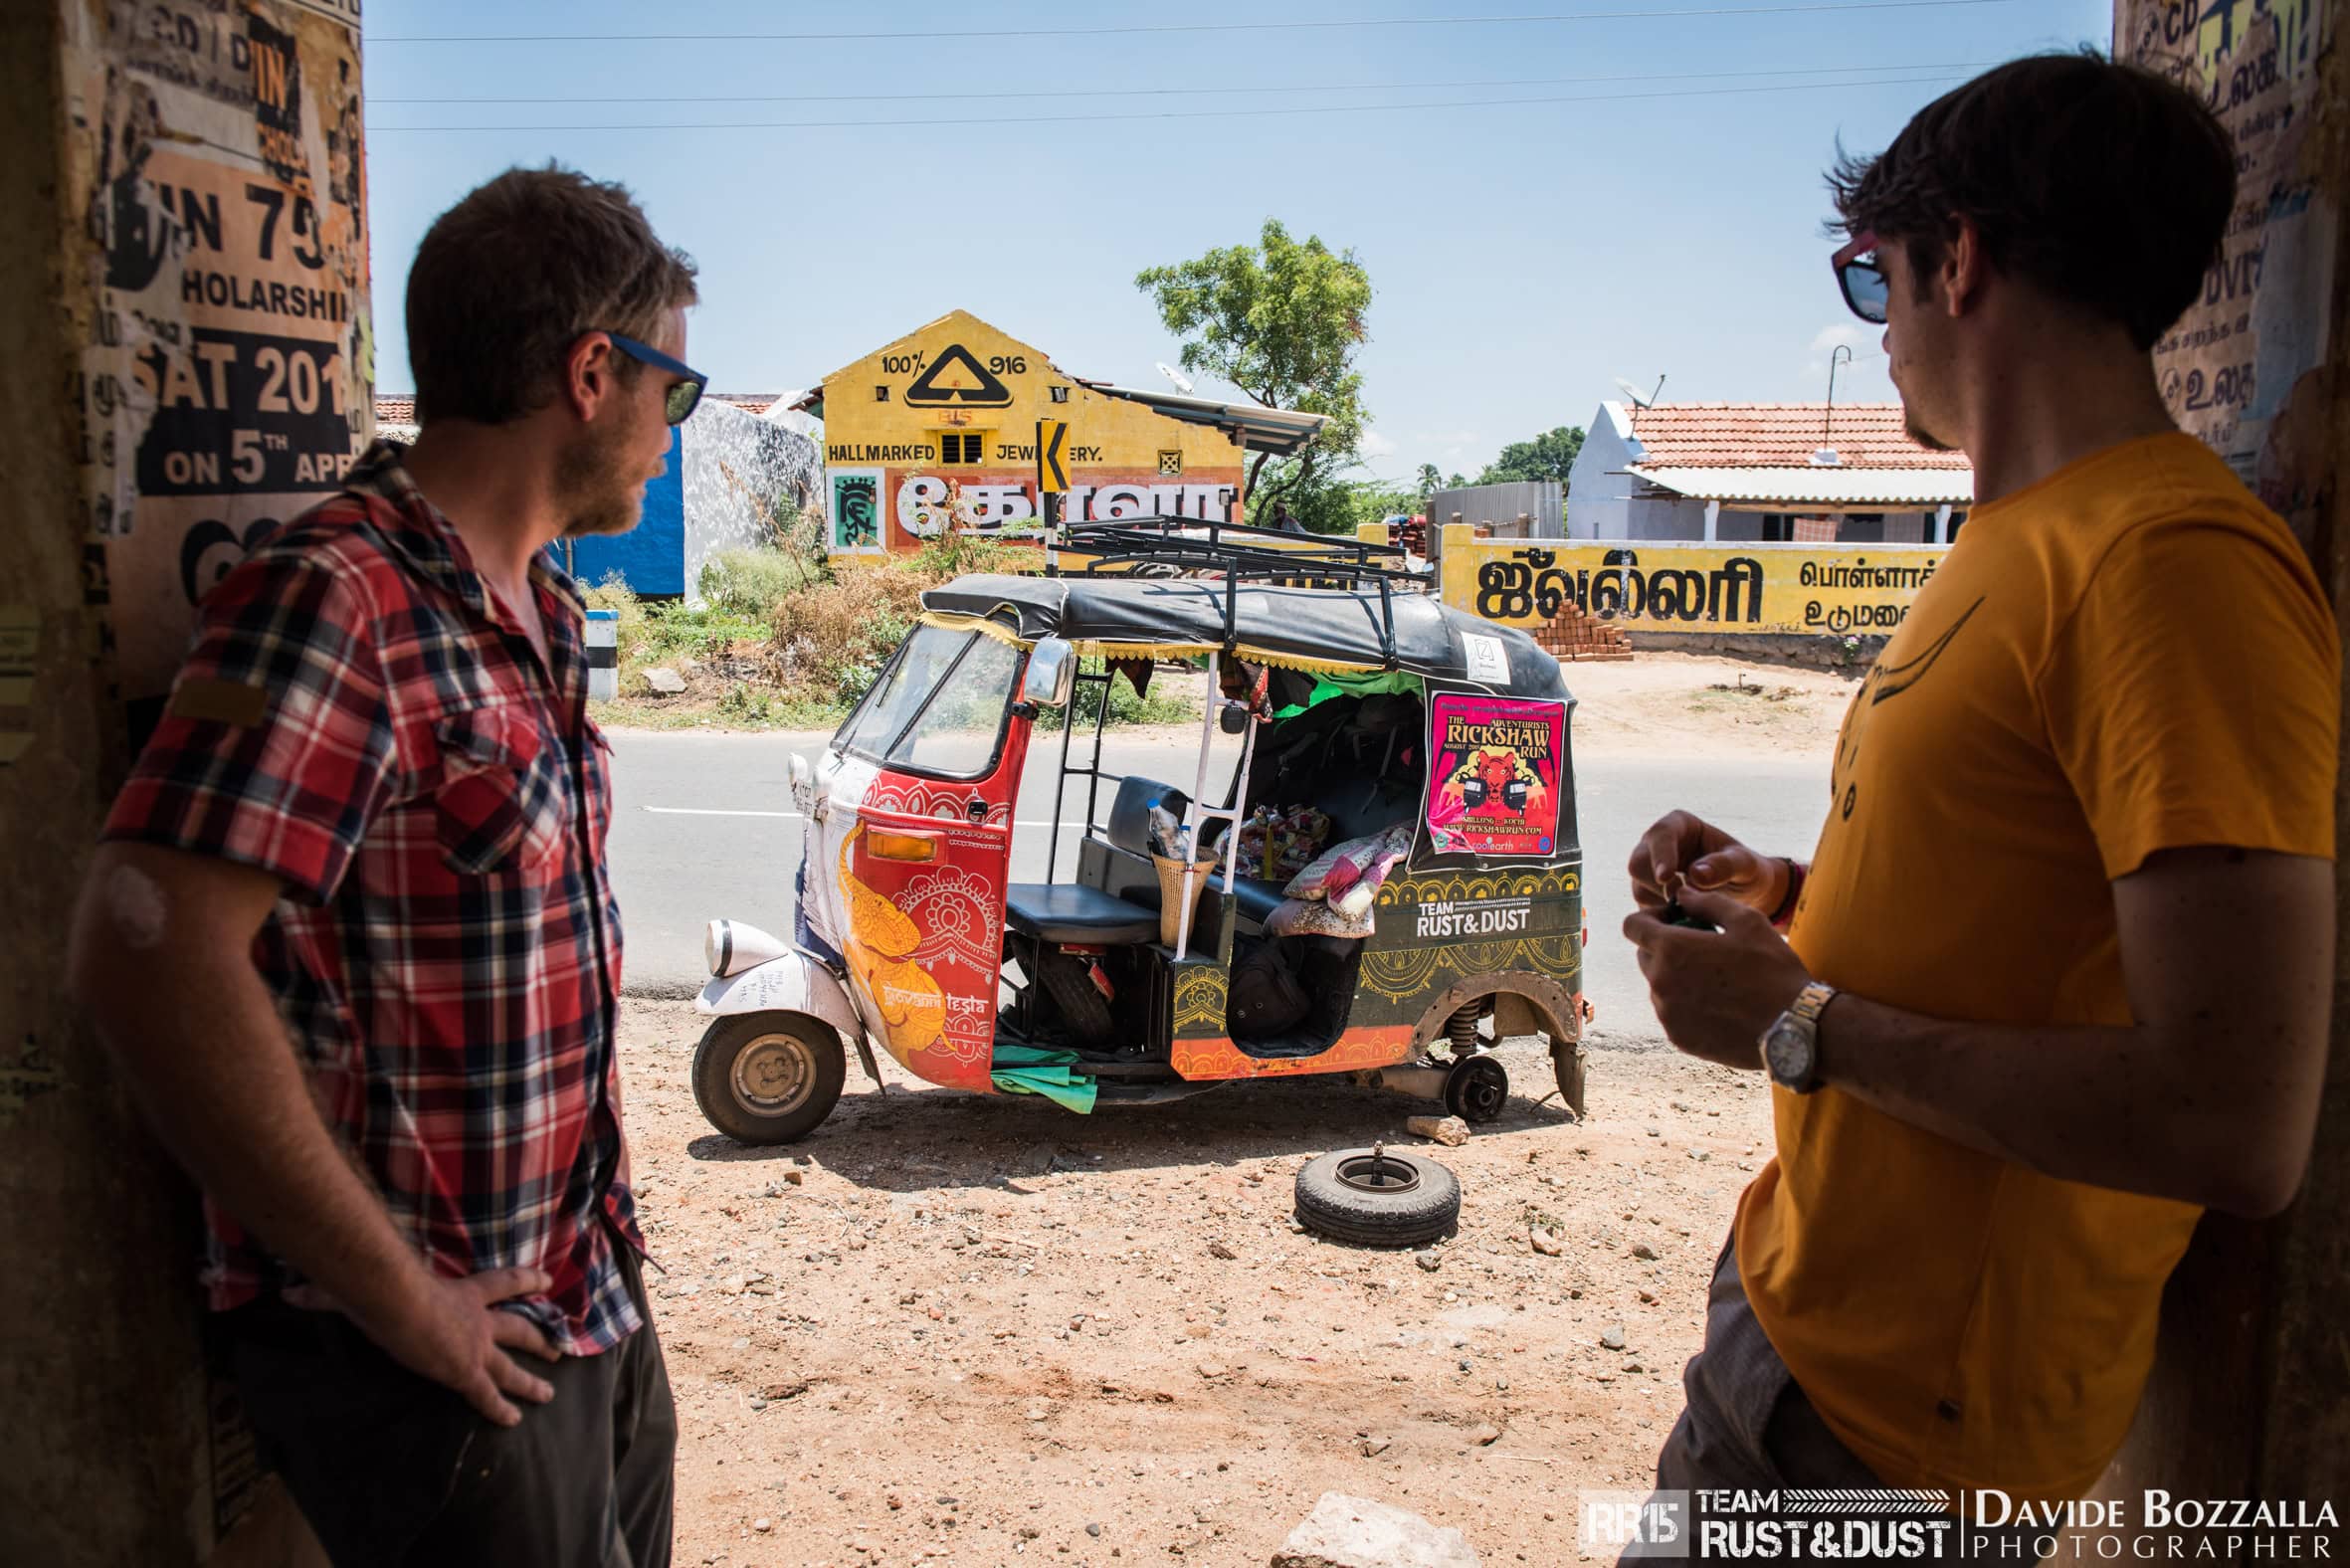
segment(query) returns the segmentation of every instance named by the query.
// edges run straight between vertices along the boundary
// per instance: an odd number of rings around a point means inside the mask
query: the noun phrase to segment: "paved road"
[[[631,994],[688,996],[706,980],[700,939],[707,919],[722,914],[786,933],[804,825],[788,797],[788,761],[795,749],[813,755],[827,738],[820,734],[710,734],[627,730],[616,735],[616,817],[612,838],[613,873],[626,924],[626,982]],[[1608,1034],[1654,1036],[1656,1024],[1631,950],[1615,930],[1630,902],[1622,871],[1638,834],[1665,810],[1685,806],[1775,852],[1808,853],[1827,809],[1826,757],[1726,761],[1591,755],[1576,759],[1578,811],[1587,865],[1587,991]],[[1014,842],[1014,879],[1042,880],[1050,829],[1053,755],[1041,741],[1030,760]],[[1103,765],[1114,772],[1137,771],[1189,787],[1196,764],[1196,738],[1151,737],[1109,743]],[[1062,865],[1071,865],[1077,828],[1065,824]],[[1074,812],[1082,805],[1082,782],[1073,786]],[[1211,778],[1229,777],[1229,762]]]

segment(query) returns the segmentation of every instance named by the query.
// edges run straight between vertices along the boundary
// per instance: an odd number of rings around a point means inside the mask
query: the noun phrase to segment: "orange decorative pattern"
[[[932,1047],[943,1035],[947,1000],[937,982],[911,958],[923,935],[913,920],[886,897],[855,877],[850,868],[851,848],[865,830],[861,825],[843,843],[839,859],[839,877],[848,912],[848,933],[844,944],[849,967],[881,1025],[885,1047],[910,1071],[921,1072],[910,1059]]]
[[[1192,1081],[1367,1071],[1408,1061],[1413,1053],[1413,1030],[1408,1024],[1357,1028],[1346,1031],[1331,1048],[1313,1057],[1267,1059],[1250,1056],[1227,1037],[1175,1041],[1171,1064],[1179,1077]]]

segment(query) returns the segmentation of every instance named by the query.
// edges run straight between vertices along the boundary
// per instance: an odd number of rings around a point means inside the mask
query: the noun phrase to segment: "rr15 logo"
[[[1585,1489],[1579,1492],[1580,1510],[1579,1543],[1585,1553],[1619,1553],[1637,1545],[1645,1556],[1683,1557],[1688,1555],[1689,1494],[1685,1489],[1648,1492]]]

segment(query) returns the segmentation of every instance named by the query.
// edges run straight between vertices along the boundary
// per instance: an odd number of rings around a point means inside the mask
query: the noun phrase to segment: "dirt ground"
[[[1548,1058],[1531,1043],[1503,1048],[1514,1096],[1505,1115],[1451,1151],[1408,1137],[1404,1117],[1437,1108],[1390,1094],[1308,1079],[1232,1086],[1174,1105],[1078,1117],[1040,1100],[970,1096],[915,1083],[885,1061],[885,1097],[857,1070],[832,1119],[800,1146],[748,1149],[714,1134],[694,1109],[687,1071],[702,1022],[686,1003],[626,1003],[624,1065],[636,1175],[652,1253],[654,1302],[680,1409],[678,1562],[731,1567],[931,1562],[1263,1564],[1324,1489],[1377,1497],[1463,1529],[1486,1563],[1575,1561],[1578,1487],[1640,1487],[1679,1407],[1678,1369],[1697,1346],[1703,1287],[1741,1187],[1768,1151],[1768,1099],[1756,1080],[1659,1049],[1593,1048],[1585,1123],[1535,1099],[1551,1090]],[[1311,1156],[1381,1138],[1435,1152],[1463,1178],[1462,1225],[1431,1257],[1327,1244],[1292,1228],[1293,1177]],[[1534,1251],[1533,1224],[1556,1225],[1559,1256]]]
[[[1755,1078],[1703,1066],[1633,1032],[1597,1030],[1590,1045],[1588,1119],[1578,1124],[1552,1100],[1549,1061],[1529,1042],[1502,1050],[1514,1092],[1509,1111],[1459,1149],[1433,1149],[1403,1126],[1435,1105],[1313,1078],[1230,1086],[1178,1104],[1077,1117],[1042,1100],[969,1096],[917,1083],[884,1060],[885,1096],[857,1068],[832,1118],[802,1145],[750,1150],[718,1136],[695,1111],[687,1075],[703,1021],[686,1003],[629,1000],[622,1037],[628,1111],[655,1300],[681,1414],[677,1560],[688,1568],[1011,1562],[1263,1564],[1325,1489],[1371,1496],[1463,1529],[1485,1563],[1577,1561],[1578,1488],[1641,1488],[1680,1404],[1678,1370],[1699,1342],[1704,1285],[1741,1188],[1769,1152],[1768,1097]],[[1831,747],[1853,681],[1836,674],[1647,653],[1631,664],[1570,665],[1579,751],[1777,757]],[[1291,1222],[1294,1175],[1314,1155],[1384,1139],[1436,1153],[1463,1179],[1460,1231],[1421,1257],[1323,1243]],[[1557,1256],[1532,1246],[1532,1226],[1555,1227]]]
[[[1648,652],[1627,663],[1572,663],[1563,668],[1567,685],[1579,701],[1573,719],[1577,752],[1597,751],[1682,755],[1695,751],[1714,756],[1781,755],[1807,750],[1830,751],[1861,671],[1846,673],[1750,663],[1706,655]]]

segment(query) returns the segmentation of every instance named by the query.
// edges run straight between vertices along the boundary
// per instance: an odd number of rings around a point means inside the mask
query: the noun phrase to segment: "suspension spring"
[[[1479,1046],[1476,1028],[1480,1013],[1479,1004],[1472,1003],[1456,1011],[1447,1021],[1447,1030],[1454,1057],[1464,1057],[1473,1054]]]

